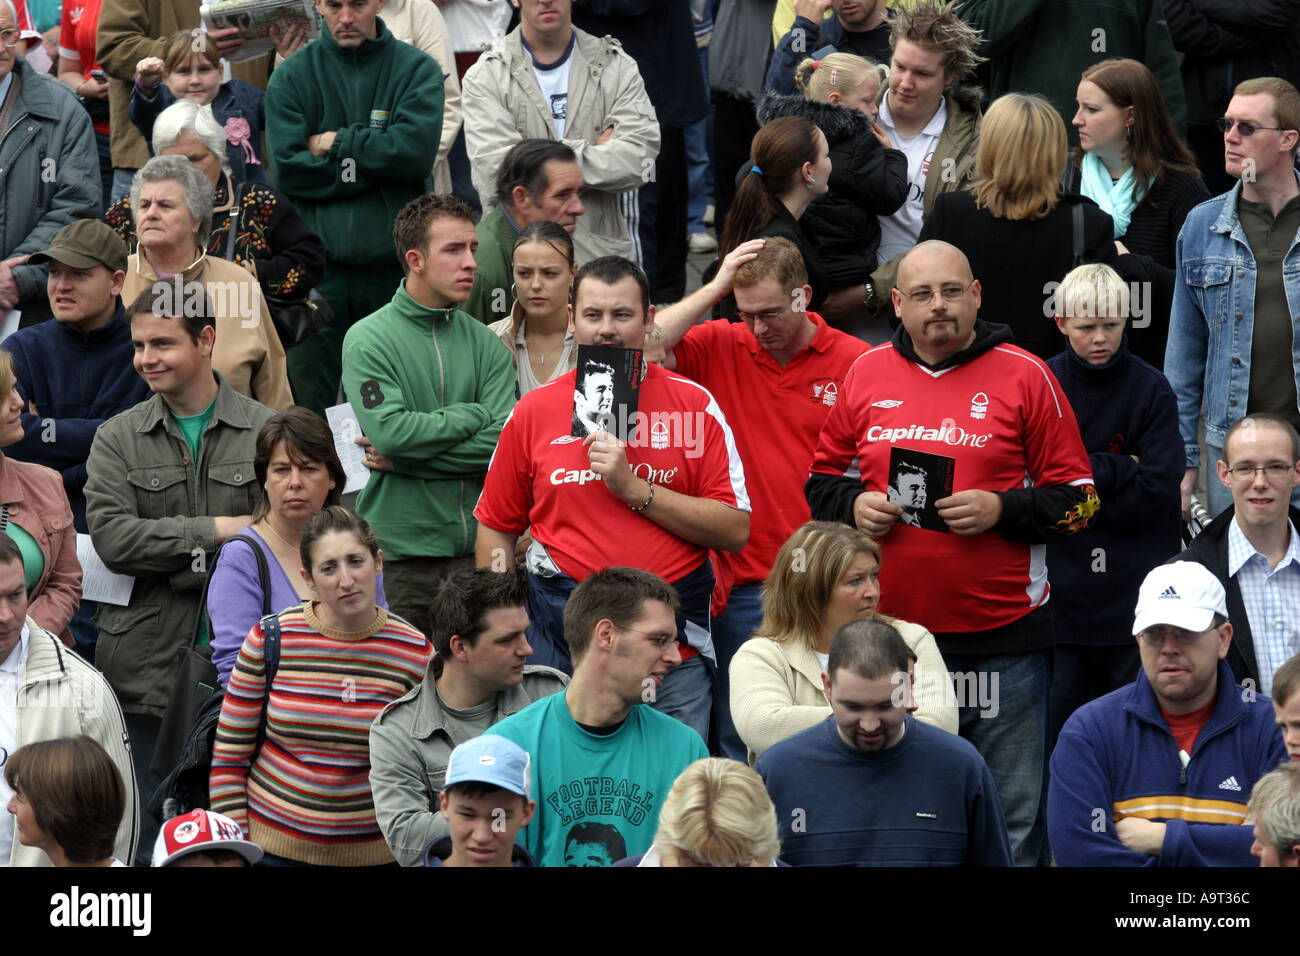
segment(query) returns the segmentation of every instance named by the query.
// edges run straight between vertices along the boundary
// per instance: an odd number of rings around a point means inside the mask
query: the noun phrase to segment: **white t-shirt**
[[[525,43],[524,48],[530,57],[543,99],[549,105],[556,138],[563,140],[567,113],[567,93],[572,55],[576,42],[575,34],[561,59],[553,64],[541,65],[537,60]]]
[[[829,654],[814,651],[814,654],[818,662],[820,668],[823,673],[828,671]]]
[[[934,152],[945,127],[947,118],[946,100],[941,98],[939,108],[921,132],[907,139],[899,134],[889,111],[889,97],[887,93],[881,105],[878,123],[889,135],[895,146],[907,156],[909,186],[907,198],[902,206],[892,215],[878,217],[882,234],[878,262],[884,262],[915,245],[923,224],[924,214],[923,208],[926,179]]]
[[[18,711],[17,700],[19,688],[27,665],[29,642],[29,628],[24,624],[18,644],[0,666],[0,866],[8,866],[14,838],[14,816],[6,811],[14,792],[3,779],[3,768],[9,757],[18,746]]]

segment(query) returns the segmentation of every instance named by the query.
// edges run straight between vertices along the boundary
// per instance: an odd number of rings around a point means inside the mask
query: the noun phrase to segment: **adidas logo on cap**
[[[1162,592],[1158,596],[1159,599],[1180,599],[1180,597],[1173,586],[1169,586]]]
[[[1219,785],[1219,789],[1240,792],[1242,791],[1242,787],[1239,785],[1234,776],[1230,776]]]

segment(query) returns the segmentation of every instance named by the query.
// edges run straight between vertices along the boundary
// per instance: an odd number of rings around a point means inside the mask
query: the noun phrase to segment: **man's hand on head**
[[[939,500],[934,504],[940,516],[954,533],[962,535],[976,535],[992,529],[1001,517],[1002,507],[1000,496],[992,492],[977,490],[966,490]]]
[[[853,512],[855,525],[863,532],[873,537],[880,537],[886,533],[902,513],[902,506],[889,500],[885,494],[878,492],[863,492],[854,499]]]
[[[583,443],[588,452],[591,470],[602,477],[611,493],[631,506],[641,503],[646,498],[645,483],[634,475],[626,457],[625,444],[607,431],[602,428],[588,436]],[[640,500],[635,500],[639,494]]]

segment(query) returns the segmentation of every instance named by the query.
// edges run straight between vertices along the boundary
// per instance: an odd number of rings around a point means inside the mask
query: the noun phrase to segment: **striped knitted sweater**
[[[280,612],[281,655],[269,700],[266,740],[250,769],[265,690],[264,637],[259,621],[245,641],[232,674],[219,721],[210,776],[211,808],[238,821],[250,838],[270,853],[316,865],[367,866],[394,862],[376,821],[369,776],[368,732],[373,719],[386,706],[421,683],[433,651],[430,641],[404,620],[378,607],[373,625],[359,632],[330,630],[316,615],[314,601]]]

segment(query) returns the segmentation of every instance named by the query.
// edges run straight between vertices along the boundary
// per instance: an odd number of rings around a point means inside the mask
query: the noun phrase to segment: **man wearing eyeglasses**
[[[573,678],[565,690],[538,700],[494,725],[489,732],[512,740],[531,755],[531,787],[538,810],[518,840],[542,866],[600,865],[604,855],[572,853],[570,844],[594,844],[596,834],[604,846],[617,846],[616,832],[627,856],[647,852],[657,829],[660,806],[676,778],[691,762],[709,756],[702,737],[683,723],[646,706],[671,670],[681,664],[676,616],[681,606],[676,590],[662,578],[641,569],[613,567],[592,574],[574,589],[564,610],[564,636],[574,660]]]
[[[1225,659],[1234,636],[1222,585],[1208,569],[1194,562],[1180,561],[1152,569],[1140,588],[1133,629],[1143,665],[1134,683],[1084,705],[1067,720],[1052,757],[1048,817],[1051,846],[1059,866],[1250,866],[1253,832],[1246,823],[1248,795],[1257,780],[1288,757],[1269,701],[1236,684]]]
[[[997,709],[982,706],[957,679],[960,733],[982,753],[998,788],[1017,865],[1048,864],[1043,795],[1046,789],[1053,637],[1044,542],[1086,529],[1098,506],[1089,460],[1071,407],[1055,378],[1038,358],[1013,345],[1007,326],[979,320],[980,287],[963,252],[947,243],[927,240],[903,257],[891,299],[901,324],[890,343],[869,351],[851,367],[823,429],[805,491],[815,519],[844,521],[883,541],[887,557],[881,566],[881,613],[922,624],[934,633],[948,669],[990,687],[998,680]],[[900,522],[904,506],[887,498],[894,449],[950,460],[954,493],[931,502],[943,524],[937,531]]]
[[[1239,83],[1222,121],[1225,170],[1241,182],[1228,192],[1190,211],[1177,241],[1174,294],[1164,369],[1178,399],[1180,432],[1186,448],[1186,472],[1181,486],[1184,515],[1199,479],[1198,427],[1203,403],[1205,444],[1210,461],[1222,459],[1227,428],[1249,411],[1274,413],[1300,429],[1296,382],[1300,369],[1300,339],[1293,335],[1294,324],[1300,321],[1300,176],[1294,167],[1300,137],[1300,94],[1291,83],[1272,76]],[[1216,516],[1232,503],[1228,488],[1210,478],[1207,485],[1210,512]],[[1293,492],[1293,500],[1300,505],[1300,493]]]
[[[23,326],[51,316],[46,291],[48,264],[27,265],[28,256],[50,246],[58,230],[76,220],[98,218],[101,208],[97,154],[89,115],[66,86],[30,68],[19,54],[20,34],[15,10],[10,0],[0,0],[0,316],[13,307],[23,311]]]
[[[1179,559],[1199,562],[1210,570],[1226,589],[1229,616],[1236,628],[1227,659],[1236,680],[1257,685],[1262,694],[1272,694],[1272,676],[1283,663],[1300,652],[1300,540],[1296,533],[1300,512],[1289,504],[1293,491],[1300,483],[1300,438],[1286,419],[1269,413],[1253,413],[1233,424],[1227,431],[1223,458],[1217,462],[1218,480],[1230,491],[1233,503],[1199,534]]]
[[[719,665],[712,726],[720,750],[732,759],[745,760],[748,753],[730,715],[730,660],[761,623],[763,610],[760,590],[782,545],[811,515],[801,493],[821,428],[836,402],[848,369],[869,345],[828,325],[819,315],[807,309],[812,293],[800,248],[788,239],[776,237],[746,241],[725,257],[715,277],[681,302],[659,311],[656,324],[667,348],[664,366],[700,383],[714,395],[734,434],[753,508],[749,541],[739,555],[713,554],[724,584],[715,594],[712,632]],[[722,319],[695,324],[715,303],[734,290],[739,322]]]

